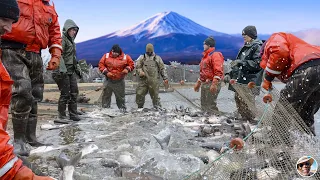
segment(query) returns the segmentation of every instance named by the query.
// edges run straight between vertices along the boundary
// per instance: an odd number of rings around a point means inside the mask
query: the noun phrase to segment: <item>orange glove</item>
[[[265,79],[264,80],[262,84],[262,86],[266,91],[267,89],[267,91],[272,89],[272,83],[269,81]]]
[[[195,92],[199,92],[200,86],[201,86],[201,82],[199,79],[194,86],[194,90]]]
[[[169,83],[168,79],[165,79],[163,82],[166,89],[170,88],[169,87]]]
[[[128,74],[129,71],[126,69],[125,68],[122,72],[122,74]]]
[[[114,74],[110,72],[108,72],[107,75],[108,78],[110,78],[114,77]]]
[[[213,79],[212,83],[210,87],[210,92],[214,94],[215,93],[217,92],[217,87],[219,83],[219,80],[217,79]]]
[[[54,47],[50,49],[51,57],[50,61],[48,63],[47,70],[54,70],[58,68],[60,63],[60,61],[62,50],[60,48]]]

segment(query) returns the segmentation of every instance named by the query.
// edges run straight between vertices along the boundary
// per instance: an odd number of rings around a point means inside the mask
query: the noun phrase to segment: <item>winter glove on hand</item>
[[[129,71],[126,69],[125,68],[122,72],[122,74],[128,74]]]
[[[236,60],[235,60],[230,63],[231,67],[233,67],[238,66],[238,67],[243,65],[243,61],[242,61],[238,59]]]
[[[219,83],[219,80],[217,79],[213,79],[212,83],[210,87],[210,92],[213,94],[217,92],[217,88],[219,87],[217,87]]]
[[[269,81],[265,79],[264,80],[262,84],[262,86],[266,91],[267,89],[267,91],[272,89],[272,83]]]
[[[145,75],[146,74],[142,71],[140,71],[139,74],[140,77],[144,77]]]
[[[194,90],[195,92],[199,92],[200,86],[201,86],[201,82],[199,79],[194,86]]]
[[[107,75],[108,78],[110,78],[114,77],[114,74],[110,72],[108,72]]]
[[[231,78],[229,74],[225,75],[224,80],[225,85],[226,84],[230,82]]]
[[[60,61],[62,50],[60,48],[54,47],[50,49],[51,57],[50,61],[48,63],[47,70],[54,70],[58,68],[60,63]]]
[[[168,79],[165,79],[163,82],[166,90],[167,89],[169,88],[169,83]]]
[[[104,69],[102,72],[102,75],[103,73],[106,77],[108,72],[107,70],[108,69]]]

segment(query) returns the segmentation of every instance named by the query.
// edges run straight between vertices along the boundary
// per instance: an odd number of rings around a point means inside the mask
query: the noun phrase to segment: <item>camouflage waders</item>
[[[117,107],[120,109],[126,109],[125,100],[125,81],[124,79],[118,80],[114,80],[106,79],[104,82],[103,86],[104,86],[102,94],[102,107],[105,108],[110,108],[111,102],[112,93],[114,93],[115,94]]]
[[[210,92],[211,81],[210,83],[205,83],[204,81],[201,85],[201,109],[206,112],[217,112],[219,111],[217,105],[216,101],[219,93],[221,89],[221,83],[220,81],[217,87],[217,92],[213,94],[213,93]]]
[[[149,93],[152,100],[153,106],[153,107],[158,108],[156,107],[161,107],[161,105],[159,95],[159,84],[158,79],[154,81],[153,80],[149,81],[148,81],[146,77],[144,77],[139,79],[139,83],[136,92],[136,102],[138,106],[138,108],[143,108],[145,101],[145,97],[149,91]]]
[[[20,49],[9,49],[3,48],[3,53],[2,57],[3,63],[11,77],[14,82],[13,86],[11,104],[12,121],[13,125],[14,135],[14,143],[15,153],[22,155],[28,155],[29,153],[25,146],[26,141],[33,146],[42,146],[46,144],[44,144],[37,141],[36,136],[37,114],[38,107],[36,103],[42,101],[43,97],[44,82],[43,77],[43,62],[40,54],[32,52],[28,52],[24,50]]]
[[[138,106],[138,108],[143,108],[145,101],[145,97],[148,92],[150,93],[150,96],[152,100],[153,106],[153,107],[158,108],[156,107],[161,107],[159,95],[159,78],[160,74],[159,73],[158,66],[153,54],[153,56],[148,56],[147,55],[145,59],[142,59],[143,63],[142,69],[145,74],[145,76],[144,77],[140,77],[138,81],[138,86],[136,90],[136,102]]]

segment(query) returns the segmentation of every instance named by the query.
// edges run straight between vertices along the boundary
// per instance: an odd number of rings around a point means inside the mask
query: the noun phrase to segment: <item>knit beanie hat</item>
[[[211,36],[207,38],[204,42],[204,43],[210,47],[215,47],[215,41],[213,37]]]
[[[121,54],[121,49],[119,45],[118,44],[114,44],[116,45],[113,45],[111,51],[113,51],[113,52]]]
[[[154,52],[154,46],[150,43],[149,42],[146,46],[146,52]]]
[[[242,34],[243,35],[247,35],[253,39],[256,39],[257,37],[257,31],[255,26],[254,26],[248,25],[250,26],[247,26],[243,29]]]
[[[18,21],[20,14],[20,12],[17,1],[15,0],[0,0],[0,17],[2,18],[6,18],[14,20],[14,23]]]

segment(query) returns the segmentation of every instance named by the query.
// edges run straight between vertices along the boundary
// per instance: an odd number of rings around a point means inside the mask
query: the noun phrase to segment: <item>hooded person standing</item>
[[[10,137],[6,131],[7,124],[8,120],[8,114],[9,108],[12,92],[12,86],[13,82],[9,74],[5,68],[2,63],[2,51],[0,48],[0,179],[5,180],[20,180],[24,179],[41,180],[53,180],[52,178],[46,177],[41,177],[34,174],[31,169],[24,165],[22,160],[14,153],[14,147],[9,143]],[[6,33],[10,33],[12,28],[12,24],[17,22],[19,18],[19,8],[16,0],[0,0],[0,37]],[[1,38],[0,41],[1,44]]]
[[[224,80],[225,83],[229,83],[230,79],[236,79],[238,83],[244,84],[248,84],[250,82],[255,82],[256,86],[261,86],[263,70],[260,66],[261,59],[260,54],[261,47],[263,42],[257,38],[257,31],[255,26],[247,26],[242,30],[242,35],[244,39],[244,46],[240,50],[235,60],[231,62],[231,72],[226,72]],[[235,100],[238,111],[244,121],[254,122],[255,115],[254,114],[247,104],[239,95],[231,85],[229,85],[229,90],[235,91]],[[255,105],[255,97],[253,94],[250,99],[246,99]]]
[[[159,79],[161,75],[161,77],[166,88],[167,86],[168,88],[168,78],[164,63],[163,62],[160,56],[159,56],[154,53],[154,49],[153,45],[149,43],[149,44],[146,45],[146,53],[142,55],[140,55],[136,62],[137,62],[136,67],[136,71],[139,78],[138,82],[138,86],[136,90],[136,102],[138,106],[138,108],[143,108],[145,101],[145,97],[148,92],[149,92],[153,105],[154,108],[160,108],[161,106],[159,95]]]
[[[73,20],[69,19],[65,22],[63,29],[62,40],[62,46],[63,50],[62,57],[60,63],[59,68],[53,72],[52,76],[59,88],[60,92],[60,96],[58,106],[58,113],[60,119],[67,119],[66,112],[67,103],[68,105],[69,118],[74,121],[79,121],[80,119],[78,115],[77,106],[77,97],[79,92],[77,82],[77,76],[81,79],[81,73],[76,57],[76,45],[74,41],[77,35],[79,28]]]
[[[204,50],[202,59],[200,63],[200,77],[194,86],[194,91],[198,92],[201,85],[201,109],[206,112],[219,112],[216,101],[221,88],[221,80],[223,77],[223,68],[224,58],[221,52],[215,52],[215,41],[213,37],[208,37],[203,44]]]
[[[115,94],[117,107],[121,110],[126,111],[125,98],[125,81],[124,79],[128,73],[134,70],[134,63],[130,56],[124,53],[118,44],[114,44],[109,53],[104,54],[100,60],[98,65],[100,70],[106,77],[102,94],[102,107],[106,108],[110,108],[111,102],[111,97],[113,92]]]
[[[41,57],[41,49],[46,49],[48,46],[51,58],[48,64],[47,70],[54,70],[58,68],[62,51],[60,26],[58,20],[58,16],[55,10],[54,6],[50,5],[50,0],[19,0],[18,3],[20,10],[20,17],[17,23],[12,26],[12,31],[3,36],[1,45],[2,51],[2,59],[3,63],[14,82],[11,103],[11,109],[14,134],[14,146],[16,154],[24,155],[28,155],[29,151],[26,147],[26,142],[35,147],[47,145],[38,141],[36,135],[38,109],[37,102],[41,102],[43,98],[44,81],[43,72],[43,61]]]

